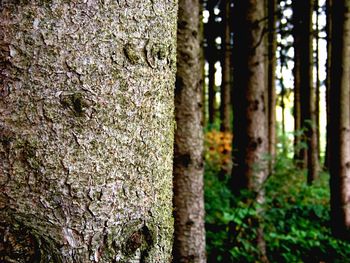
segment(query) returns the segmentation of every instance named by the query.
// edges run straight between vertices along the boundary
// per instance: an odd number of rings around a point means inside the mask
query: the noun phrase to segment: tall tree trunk
[[[294,50],[294,66],[293,70],[294,82],[294,113],[293,111],[294,119],[294,160],[299,167],[305,168],[306,164],[306,150],[302,147],[301,124],[301,109],[300,100],[301,84],[300,80],[301,64],[301,41],[300,22],[300,11],[298,10],[297,1],[295,0],[292,2],[293,14],[293,36],[294,40],[293,44]]]
[[[187,0],[179,0],[179,9],[177,39],[177,73],[175,95],[175,112],[177,127],[175,134],[174,161],[174,207],[175,229],[174,248],[173,252],[174,258],[174,262],[191,263],[206,263],[205,244],[204,215],[203,180],[204,165],[203,164],[203,135],[201,122],[202,116],[201,100],[202,96],[202,83],[201,79],[202,75],[200,56],[201,51],[200,46],[200,41],[199,22],[200,14],[199,1]]]
[[[332,16],[331,18],[332,13],[331,11],[333,0],[326,0],[326,17],[327,21],[326,24],[327,46],[327,50],[326,71],[326,80],[325,84],[326,90],[326,114],[327,118],[326,139],[326,146],[325,153],[324,168],[326,171],[329,167],[329,160],[330,138],[330,113],[329,109],[330,103],[330,67],[331,63],[332,45],[332,37],[331,39],[332,31]]]
[[[318,171],[317,144],[317,135],[315,127],[315,94],[313,86],[313,51],[312,16],[314,4],[312,0],[306,1],[293,1],[294,6],[293,13],[297,17],[294,21],[297,33],[299,33],[300,41],[298,44],[298,49],[295,50],[295,56],[299,57],[300,69],[299,73],[300,77],[300,99],[301,127],[303,131],[302,142],[306,143],[307,147],[306,152],[307,154],[306,159],[308,175],[307,180],[308,184],[311,184],[313,180],[317,177]]]
[[[268,98],[267,96],[268,104],[267,102],[268,108],[268,152],[271,157],[271,161],[269,163],[269,172],[271,172],[274,162],[276,151],[276,87],[275,83],[276,79],[276,48],[277,44],[276,35],[276,7],[277,5],[276,0],[268,0],[268,70],[267,74],[268,78]]]
[[[0,262],[157,262],[162,263],[171,261],[173,227],[172,210],[172,167],[174,122],[173,117],[173,93],[176,65],[175,61],[177,2],[111,1],[1,1],[0,35],[1,79],[2,84],[0,96],[0,235],[5,238],[0,239]]]
[[[208,87],[208,115],[209,113],[208,119],[208,123],[210,124],[214,124],[216,112],[215,106],[216,108],[215,98],[216,94],[215,79],[215,74],[216,70],[215,67],[215,63],[213,59],[211,58],[210,57],[208,61],[209,67],[209,71],[208,76],[209,80]]]
[[[315,39],[316,43],[315,50],[315,66],[316,70],[315,91],[315,124],[317,143],[317,157],[319,161],[320,159],[320,150],[321,152],[320,145],[320,75],[319,54],[319,31],[320,33],[319,26],[319,5],[318,0],[315,0],[314,4],[315,8],[316,16],[316,23],[315,28],[316,26],[315,35],[316,33]]]
[[[350,115],[349,107],[350,101],[350,15],[350,2],[345,0],[334,1],[332,8],[332,40],[331,73],[330,114],[332,117],[330,120],[330,156],[329,154],[330,166],[331,210],[331,223],[333,232],[336,237],[350,239],[350,187],[349,183],[350,173]]]
[[[302,29],[303,42],[301,53],[302,58],[301,69],[301,121],[302,127],[305,127],[305,131],[307,147],[307,183],[310,184],[318,177],[318,158],[317,135],[316,125],[315,106],[315,92],[313,82],[313,34],[312,17],[314,6],[314,0],[308,0],[307,4],[304,3],[303,21],[304,21]]]
[[[220,130],[224,132],[230,131],[230,117],[231,101],[230,97],[231,91],[231,75],[232,77],[231,70],[231,45],[230,40],[231,36],[230,15],[230,0],[224,0],[223,5],[223,12],[224,12],[223,16],[224,32],[223,37],[224,35],[223,42],[223,60],[222,77],[221,94],[220,92],[221,97],[220,112],[221,123]]]
[[[207,5],[209,13],[209,20],[207,24],[206,36],[207,42],[207,53],[206,55],[209,66],[208,79],[209,77],[208,86],[208,120],[209,124],[213,125],[216,117],[216,100],[215,95],[216,97],[215,75],[216,71],[215,66],[217,59],[215,39],[215,35],[214,33],[217,29],[215,25],[215,13],[214,15],[215,2],[209,1]]]
[[[203,17],[204,5],[203,0],[199,0],[200,10],[199,20],[199,24],[200,52],[200,59],[201,75],[202,97],[201,101],[202,111],[202,122],[201,120],[202,127],[206,127],[207,123],[206,116],[206,108],[207,110],[206,103],[206,89],[207,91],[206,85],[205,78],[206,80],[205,63],[204,42],[204,26]]]
[[[264,192],[261,187],[267,175],[267,166],[264,158],[268,151],[267,120],[265,105],[265,85],[261,85],[265,80],[265,59],[264,57],[265,47],[263,39],[264,29],[264,23],[262,22],[264,17],[264,1],[250,0],[237,0],[235,3],[235,25],[240,25],[235,27],[234,56],[234,113],[234,120],[233,161],[232,186],[233,192],[237,194],[244,189],[249,189],[258,193],[258,202],[263,202],[264,198]],[[263,256],[264,250],[262,236],[260,233],[258,243]]]
[[[281,123],[282,129],[282,139],[283,137],[282,148],[283,154],[286,155],[287,153],[286,143],[285,140],[286,136],[285,121],[285,88],[283,74],[283,67],[285,64],[285,58],[281,47],[280,54],[280,72],[281,76],[280,80],[281,94],[280,92],[281,100],[281,105],[280,103],[282,114],[282,125]]]

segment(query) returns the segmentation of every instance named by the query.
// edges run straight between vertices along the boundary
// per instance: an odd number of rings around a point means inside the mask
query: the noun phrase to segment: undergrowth
[[[246,192],[239,198],[234,198],[231,193],[228,184],[231,175],[222,176],[221,164],[227,164],[227,157],[230,153],[221,149],[231,149],[222,145],[228,142],[228,136],[215,132],[215,135],[207,135],[206,146],[205,193],[207,251],[208,262],[259,262],[260,255],[256,245],[257,233],[263,227],[267,258],[271,262],[350,262],[350,242],[345,242],[332,237],[330,227],[329,187],[328,182],[330,176],[326,173],[321,173],[319,179],[311,186],[306,185],[306,173],[295,167],[292,160],[282,153],[276,160],[274,173],[270,175],[265,183],[265,202],[262,206],[253,201],[252,193]],[[216,140],[213,144],[212,140]]]

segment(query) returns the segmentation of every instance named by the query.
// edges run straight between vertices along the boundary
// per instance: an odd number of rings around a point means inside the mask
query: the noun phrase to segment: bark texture
[[[187,0],[179,0],[177,44],[177,68],[175,98],[175,108],[176,124],[174,154],[174,208],[175,230],[174,247],[173,252],[174,258],[174,262],[189,263],[206,263],[205,244],[204,211],[203,176],[204,171],[203,158],[203,135],[201,122],[202,118],[202,70],[200,42],[200,8],[199,1]]]
[[[0,232],[6,237],[0,241],[0,262],[170,262],[171,256],[173,227],[172,210],[173,102],[176,62],[176,31],[177,1],[77,1],[28,1],[1,1],[0,36],[1,76],[0,99]]]
[[[350,113],[349,109],[350,101],[350,10],[350,1],[345,0],[333,1],[332,12],[332,44],[331,67],[330,114],[333,118],[330,118],[330,153],[329,157],[330,165],[331,209],[331,221],[333,233],[338,237],[350,239]]]

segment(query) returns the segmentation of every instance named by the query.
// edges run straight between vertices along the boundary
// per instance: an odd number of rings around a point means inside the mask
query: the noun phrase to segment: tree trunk
[[[327,118],[326,139],[326,146],[325,153],[324,168],[326,171],[329,167],[329,159],[330,139],[330,113],[329,109],[330,101],[329,96],[330,98],[330,67],[331,63],[332,45],[332,41],[331,37],[332,33],[331,27],[332,23],[331,11],[332,5],[333,0],[326,0],[326,17],[327,21],[326,23],[327,45],[327,50],[326,71],[326,80],[325,84],[326,90],[326,114]]]
[[[215,67],[215,63],[213,60],[209,60],[208,62],[209,66],[209,71],[208,76],[209,80],[208,91],[208,123],[212,125],[213,124],[214,124],[216,112],[215,107],[216,107],[215,98],[216,91],[215,84],[215,71],[216,73]]]
[[[349,109],[350,99],[350,27],[350,2],[344,0],[334,1],[332,8],[332,38],[331,73],[330,114],[332,117],[330,120],[330,153],[329,157],[330,165],[331,211],[331,222],[333,233],[336,237],[350,239],[350,187],[349,183],[350,173],[350,115]]]
[[[234,158],[233,159],[235,166],[233,172],[233,177],[235,180],[233,187],[237,190],[246,189],[257,189],[266,176],[265,162],[263,160],[263,155],[267,153],[267,140],[266,121],[264,97],[264,86],[259,84],[263,83],[265,74],[264,69],[264,44],[262,40],[263,26],[255,23],[263,18],[264,12],[263,1],[256,1],[252,0],[246,1],[235,1],[235,8],[240,11],[236,13],[236,19],[235,24],[240,25],[236,27],[235,33],[234,60],[235,64],[234,69],[234,120],[234,131],[235,137],[233,141],[234,150],[233,151]],[[258,164],[261,169],[255,170]]]
[[[301,46],[302,40],[301,36],[300,15],[300,8],[298,5],[298,1],[292,1],[293,15],[293,36],[294,40],[293,44],[294,50],[294,66],[293,70],[294,80],[294,113],[293,111],[294,119],[294,159],[296,163],[299,167],[306,168],[306,149],[302,146],[301,123],[301,102],[300,98],[301,86],[301,81],[300,77],[301,71]],[[301,4],[299,0],[299,5]]]
[[[203,160],[203,135],[201,122],[202,116],[202,82],[201,57],[199,23],[200,12],[199,5],[199,1],[187,0],[179,0],[179,9],[177,41],[177,72],[175,96],[175,112],[177,127],[175,134],[174,165],[174,206],[175,228],[174,248],[173,252],[174,256],[174,262],[189,263],[206,263],[205,244],[204,215],[203,180],[204,167]]]
[[[2,190],[0,194],[0,230],[3,237],[0,242],[0,262],[6,262],[169,262],[171,258],[173,226],[172,202],[173,112],[173,93],[176,65],[175,61],[177,2],[131,1],[92,1],[1,1],[1,29],[0,52],[1,59],[0,142],[0,182]]]
[[[235,25],[240,25],[235,27],[234,55],[234,120],[233,161],[232,186],[233,192],[237,194],[244,189],[249,189],[257,193],[259,202],[263,202],[264,195],[261,187],[267,175],[267,167],[265,157],[268,151],[267,120],[265,105],[265,85],[261,85],[265,80],[265,60],[264,56],[265,48],[263,37],[264,31],[262,22],[264,17],[264,1],[250,0],[240,0],[235,2]],[[263,257],[264,251],[262,235],[260,232],[257,242]]]
[[[281,105],[280,103],[282,114],[281,126],[282,134],[282,139],[283,137],[282,146],[282,152],[285,157],[287,154],[286,138],[285,119],[285,88],[283,74],[283,67],[285,64],[285,57],[282,50],[283,49],[281,46],[280,55],[280,72],[281,76],[280,81],[281,93],[280,91],[281,101]]]
[[[230,97],[231,91],[231,76],[232,78],[231,69],[231,45],[230,40],[231,36],[230,15],[230,0],[224,0],[222,8],[224,13],[223,16],[224,33],[223,36],[223,62],[222,75],[221,94],[220,92],[221,97],[220,112],[221,123],[220,130],[224,132],[230,131],[230,117],[231,101]]]
[[[276,35],[276,7],[277,5],[276,0],[268,0],[268,73],[268,98],[267,96],[268,102],[268,152],[270,156],[271,160],[269,163],[269,172],[271,172],[274,164],[274,160],[276,152],[276,87],[275,83],[276,79],[276,48],[277,44]]]
[[[209,22],[207,24],[207,30],[205,31],[206,35],[207,43],[207,52],[206,54],[208,65],[209,63],[208,78],[208,123],[213,126],[216,116],[216,100],[215,73],[216,73],[215,64],[217,60],[217,53],[215,41],[215,33],[217,29],[215,19],[214,9],[215,7],[215,3],[211,1],[207,2],[209,14],[210,14],[209,18]]]
[[[309,0],[307,1],[294,1],[294,6],[293,15],[295,12],[296,19],[294,20],[297,34],[299,32],[300,41],[298,44],[298,49],[295,50],[295,55],[297,59],[299,56],[300,70],[298,73],[300,78],[300,106],[302,135],[302,141],[308,146],[305,150],[308,156],[304,157],[306,160],[308,174],[307,179],[308,184],[311,184],[317,176],[318,172],[317,138],[317,134],[315,126],[315,94],[313,86],[313,47],[312,20],[313,6],[314,8],[313,0]]]
[[[315,5],[316,19],[316,25],[315,35],[316,33],[315,40],[316,44],[315,51],[315,66],[316,70],[315,91],[315,125],[317,144],[316,151],[317,149],[317,156],[318,162],[320,159],[320,107],[320,75],[319,54],[319,31],[320,33],[319,24],[319,5],[318,0],[315,0],[314,5]]]

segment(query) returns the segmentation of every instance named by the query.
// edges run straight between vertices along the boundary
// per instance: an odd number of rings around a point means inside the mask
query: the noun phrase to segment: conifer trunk
[[[349,109],[350,101],[350,2],[345,0],[333,1],[332,12],[332,51],[331,58],[330,115],[331,115],[329,128],[330,134],[330,153],[329,157],[330,173],[331,205],[331,222],[333,233],[336,237],[344,238],[350,240],[350,186],[349,182],[350,174],[350,113]]]
[[[174,209],[175,227],[174,248],[173,253],[174,257],[173,262],[184,263],[206,263],[205,244],[204,213],[203,180],[204,167],[203,160],[203,135],[201,122],[202,120],[202,79],[200,37],[200,14],[199,1],[187,0],[180,0],[179,3],[177,41],[177,68],[175,96],[175,114],[177,126],[175,133],[174,164]]]
[[[276,0],[268,0],[268,75],[267,73],[268,79],[268,115],[268,151],[271,158],[269,165],[269,171],[271,172],[274,162],[276,151],[276,87],[275,83],[276,79],[276,48],[277,44],[276,37]]]
[[[220,115],[221,123],[220,130],[224,132],[230,131],[230,117],[231,101],[230,97],[231,91],[231,76],[232,78],[231,69],[231,48],[230,37],[231,33],[230,18],[230,0],[225,0],[223,4],[223,10],[224,14],[223,17],[224,31],[223,46],[223,58],[222,79],[221,92],[220,94],[221,98],[220,111]]]
[[[172,168],[173,146],[173,95],[176,65],[176,33],[177,1],[76,1],[34,1],[0,1],[0,35],[1,77],[0,108],[0,237],[0,262],[70,262],[75,263],[100,262],[169,262],[171,258],[173,227],[172,210]]]
[[[265,52],[264,29],[264,1],[252,0],[239,0],[235,2],[235,18],[234,47],[234,99],[233,103],[234,111],[234,120],[233,159],[232,186],[233,192],[237,194],[245,188],[257,193],[257,199],[259,203],[263,203],[264,199],[264,192],[261,188],[267,176],[267,167],[265,157],[268,150],[268,144],[267,119],[265,105],[265,94],[266,90],[264,84],[266,79],[265,70],[266,60],[264,56]],[[265,247],[262,230],[260,227],[257,237],[257,245],[261,253],[261,261],[265,256]]]

